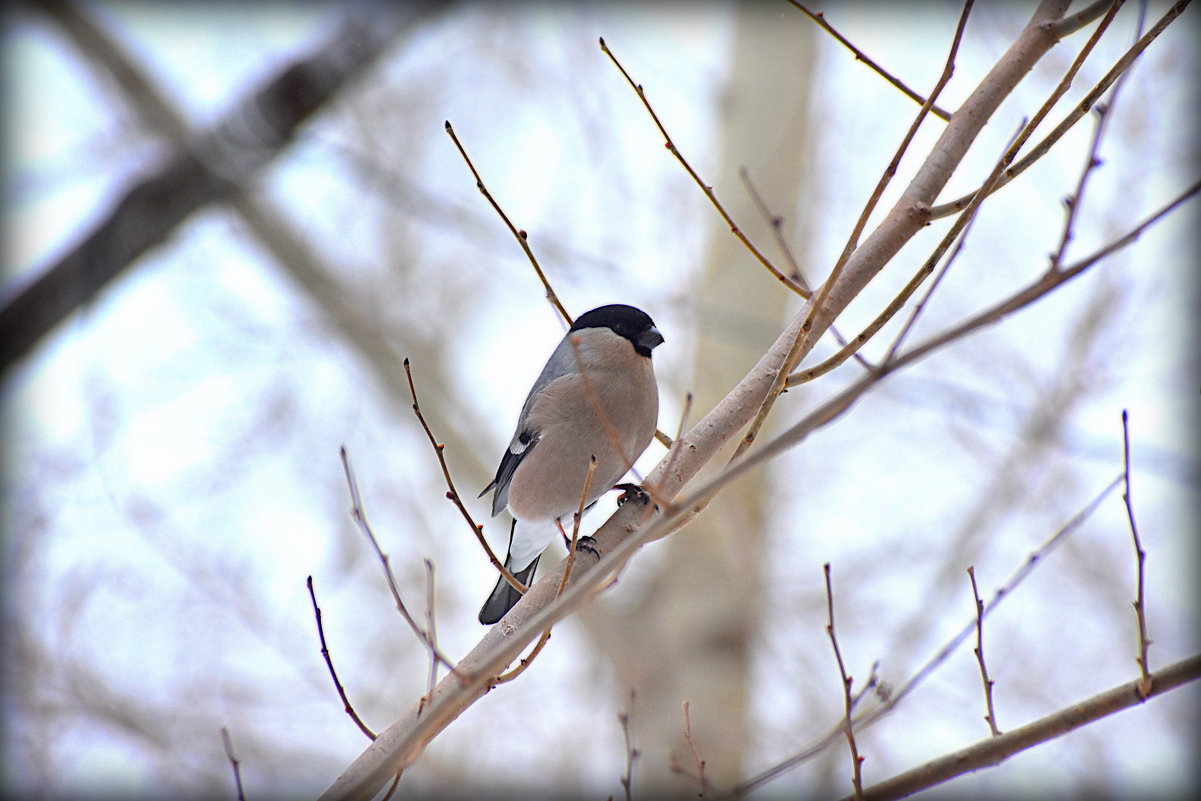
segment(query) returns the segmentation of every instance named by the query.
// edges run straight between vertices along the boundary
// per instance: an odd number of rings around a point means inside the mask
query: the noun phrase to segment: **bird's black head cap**
[[[638,308],[622,304],[611,304],[591,310],[579,316],[571,327],[571,332],[589,328],[609,328],[617,334],[629,340],[639,354],[649,358],[652,349],[663,342],[663,338],[650,316]]]

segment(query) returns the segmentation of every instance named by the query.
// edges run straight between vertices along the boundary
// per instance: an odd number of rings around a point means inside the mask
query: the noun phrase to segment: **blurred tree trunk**
[[[755,635],[760,609],[760,591],[769,489],[760,472],[731,486],[685,533],[664,543],[671,572],[660,575],[626,615],[607,608],[591,611],[586,618],[613,658],[618,688],[635,690],[632,719],[635,745],[641,753],[633,779],[648,790],[685,788],[690,779],[671,776],[672,761],[691,773],[697,767],[683,736],[683,702],[689,701],[693,737],[706,764],[706,777],[722,787],[738,781],[754,725],[749,707]],[[721,160],[714,190],[737,223],[783,272],[790,272],[772,241],[770,228],[739,177],[743,167],[774,215],[781,216],[788,241],[803,243],[804,221],[796,219],[804,180],[812,67],[809,29],[782,19],[776,10],[756,5],[739,7],[731,49],[731,68],[722,108]],[[696,309],[693,421],[710,408],[745,375],[779,327],[792,294],[770,275],[722,224],[713,226]],[[729,453],[712,461],[716,467],[728,462]]]

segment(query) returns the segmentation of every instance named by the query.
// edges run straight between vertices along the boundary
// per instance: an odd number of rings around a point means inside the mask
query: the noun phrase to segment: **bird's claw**
[[[639,485],[627,482],[615,485],[613,490],[622,490],[622,494],[617,498],[617,505],[620,507],[632,499],[636,499],[642,503],[647,503],[650,499],[648,493]]]
[[[575,546],[577,553],[580,551],[586,551],[598,559],[600,559],[600,554],[597,548],[597,542],[592,536],[585,536],[577,539]]]

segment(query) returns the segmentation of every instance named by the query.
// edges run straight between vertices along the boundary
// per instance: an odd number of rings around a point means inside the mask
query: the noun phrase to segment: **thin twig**
[[[976,628],[977,642],[974,652],[977,658],[981,674],[986,702],[986,714],[984,718],[989,725],[993,736],[998,736],[1002,733],[997,725],[993,696],[993,687],[995,683],[989,676],[986,665],[983,647],[983,623],[984,603],[981,599],[979,594],[974,570],[974,566],[968,566],[967,571],[969,576],[973,594],[976,619]]]
[[[413,632],[431,652],[433,656],[454,672],[454,664],[439,651],[431,639],[429,632],[423,629],[412,616],[402,599],[395,576],[392,571],[388,555],[384,553],[366,517],[359,488],[355,478],[346,446],[341,446],[340,454],[352,502],[351,515],[361,531],[368,539],[380,563],[398,611]]]
[[[1128,412],[1124,409],[1122,413],[1123,441],[1123,475],[1124,487],[1123,496],[1135,551],[1137,568],[1137,594],[1133,604],[1137,619],[1139,644],[1137,662],[1140,669],[1141,680],[1138,686],[1140,695],[1145,698],[1150,696],[1152,687],[1148,656],[1150,642],[1145,612],[1144,586],[1146,553],[1143,548],[1135,519],[1130,484],[1130,452],[1128,418]]]
[[[1084,195],[1090,177],[1101,164],[1099,155],[1100,147],[1112,109],[1123,85],[1131,73],[1127,70],[1115,81],[1107,103],[1099,103],[1093,108],[1097,120],[1091,140],[1087,159],[1084,167],[1081,171],[1075,191],[1063,201],[1066,208],[1065,221],[1059,246],[1056,252],[1051,256],[1049,270],[1057,271],[1065,256],[1068,245],[1074,237],[1074,225],[1083,203]],[[1136,33],[1136,40],[1142,32],[1145,4],[1141,4]],[[1119,3],[1115,3],[1111,15],[1116,9]]]
[[[402,361],[412,400],[412,409],[434,450],[448,489],[446,497],[452,501],[470,527],[477,540],[483,548],[491,563],[514,589],[523,594],[529,589],[513,575],[498,558],[483,535],[483,525],[475,522],[456,489],[444,455],[444,444],[438,442],[420,409],[408,357]]]
[[[1006,584],[997,590],[981,614],[986,617],[1001,603],[1039,566],[1047,561],[1046,557],[1069,536],[1080,528],[1110,494],[1120,486],[1122,479],[1119,475],[1065,524],[1026,558],[1010,577]],[[894,709],[902,700],[946,662],[950,656],[970,635],[976,624],[976,616],[969,622],[898,688],[893,689],[880,705],[864,711],[854,717],[854,725],[860,731],[876,723]],[[844,737],[846,722],[841,718],[826,734],[785,759],[734,787],[729,794],[733,797],[743,796],[824,752],[832,745]]]
[[[618,719],[622,729],[626,752],[626,766],[624,775],[620,779],[626,801],[632,801],[632,771],[634,763],[640,753],[632,744],[630,721],[635,696],[634,689],[629,691],[629,700],[626,709],[618,713]]]
[[[888,72],[854,45],[837,31],[826,21],[822,12],[813,12],[794,0],[788,0],[792,5],[804,13],[855,55],[855,59],[862,62],[919,105],[929,102]],[[935,105],[931,105],[931,112],[946,122],[950,119],[950,113]]]
[[[836,637],[830,562],[823,565],[826,591],[828,619],[826,631],[831,643],[840,673],[844,699],[844,709],[843,732],[848,743],[852,759],[853,769],[852,781],[856,799],[862,801],[862,780],[861,769],[863,758],[859,753],[853,727],[853,716],[852,677],[847,674]]]
[[[752,181],[746,167],[742,165],[739,169],[739,175],[750,198],[763,219],[768,224],[777,247],[790,266],[789,278],[799,287],[798,294],[807,299],[811,291],[811,287],[782,232],[783,218],[773,212],[766,203]]]
[[[748,238],[717,198],[712,186],[703,181],[678,149],[651,105],[641,84],[635,82],[606,44],[603,38],[599,38],[599,47],[611,60],[637,94],[665,141],[665,147],[673,154],[693,180],[701,189],[727,225],[732,233],[750,252],[778,281],[797,294],[807,297],[804,288],[794,280],[780,271]]]
[[[682,434],[690,414],[694,396],[691,392],[687,392],[677,427],[674,440],[664,460],[663,474],[668,476],[683,448]]]
[[[671,769],[673,773],[692,777],[698,782],[699,790],[697,797],[703,799],[709,791],[709,781],[705,774],[706,761],[702,758],[692,734],[690,715],[690,705],[688,701],[683,701],[684,725],[684,735],[685,741],[688,746],[696,768],[696,774],[691,773],[680,764],[678,758],[673,754],[671,762]]]
[[[434,590],[435,576],[434,564],[428,557],[424,561],[427,577],[426,614],[426,629],[429,634],[431,643],[437,648],[437,634],[435,608],[435,594]],[[437,682],[438,676],[438,662],[437,658],[431,658],[429,671],[426,697],[430,697]]]
[[[361,719],[352,706],[338,677],[332,661],[332,657],[327,645],[322,622],[322,613],[317,603],[312,576],[309,575],[306,582],[312,602],[321,648],[321,653],[329,671],[339,697],[344,705],[344,710],[350,717],[357,727],[371,740],[375,740],[377,736]]]
[[[226,727],[222,727],[220,730],[223,746],[226,756],[231,766],[235,783],[237,801],[245,801],[245,797],[240,772],[240,761],[235,754],[230,733]]]
[[[389,801],[395,793],[401,774],[398,773],[393,776],[392,782],[389,788],[381,799],[381,801]]]
[[[570,327],[573,321],[551,286],[527,241],[528,235],[524,230],[519,230],[511,221],[505,212],[486,187],[480,175],[454,131],[448,119],[445,123],[445,128],[476,180],[476,186],[497,212],[518,242],[534,269],[545,291],[548,300]]]

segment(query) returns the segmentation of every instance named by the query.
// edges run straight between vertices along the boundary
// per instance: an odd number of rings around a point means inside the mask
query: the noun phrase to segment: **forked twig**
[[[420,409],[409,360],[406,356],[402,363],[408,383],[412,400],[412,409],[435,452],[448,489],[446,497],[453,502],[470,527],[474,535],[485,551],[490,561],[511,586],[523,595],[529,589],[515,577],[498,558],[491,548],[483,534],[483,525],[475,522],[456,489],[444,456],[444,444],[438,442]]]
[[[688,746],[696,768],[696,773],[692,774],[680,764],[678,759],[673,753],[671,761],[671,772],[681,775],[689,776],[697,780],[699,787],[699,791],[697,797],[703,799],[709,791],[709,781],[705,774],[706,761],[702,757],[691,731],[690,706],[689,701],[683,701],[684,725],[684,735],[685,741]]]
[[[846,672],[835,632],[834,611],[830,563],[826,562],[823,566],[827,599],[828,622],[825,628],[831,643],[840,673],[844,699],[844,716],[842,727],[849,747],[853,765],[852,781],[857,801],[863,801],[861,766],[864,758],[859,754],[857,743],[854,735],[853,712],[854,701],[851,690],[853,679]]]
[[[731,232],[774,277],[792,291],[805,297],[805,289],[791,278],[780,271],[748,238],[717,198],[712,186],[704,182],[681,153],[668,133],[651,105],[641,84],[635,82],[606,44],[603,38],[599,38],[599,47],[611,60],[637,94],[665,141],[665,146],[676,158],[693,180],[698,185],[722,218],[729,227]]]
[[[1150,643],[1145,612],[1144,586],[1146,553],[1143,548],[1135,519],[1130,486],[1130,455],[1128,413],[1124,408],[1122,415],[1123,437],[1123,480],[1124,484],[1123,499],[1126,509],[1136,555],[1137,569],[1137,594],[1133,604],[1137,617],[1139,645],[1137,661],[1140,671],[1139,693],[1144,698],[1149,697],[1152,689],[1152,682],[1149,668],[1148,651]]]
[[[986,712],[985,719],[988,723],[993,736],[998,736],[1002,733],[997,726],[993,696],[993,687],[995,683],[989,676],[986,665],[983,648],[983,622],[984,604],[979,594],[973,566],[968,566],[967,571],[969,576],[973,594],[976,619],[976,629],[977,643],[974,649],[981,673],[986,702]]]
[[[223,746],[226,756],[231,766],[234,778],[236,791],[236,798],[240,801],[245,801],[245,797],[240,772],[240,761],[235,754],[230,733],[226,727],[222,727],[220,730]]]
[[[533,267],[544,288],[548,301],[552,304],[569,326],[574,322],[551,286],[527,241],[528,235],[524,230],[519,230],[512,222],[499,204],[486,187],[480,175],[454,131],[448,119],[445,123],[445,128],[476,180],[476,186],[497,212],[516,239]]]
[[[309,575],[306,582],[312,602],[321,648],[321,653],[332,679],[339,697],[344,705],[344,710],[350,717],[355,724],[370,740],[374,741],[378,736],[362,720],[352,706],[338,677],[332,661],[332,657],[328,648],[323,628],[322,613],[317,603],[312,576]]]

